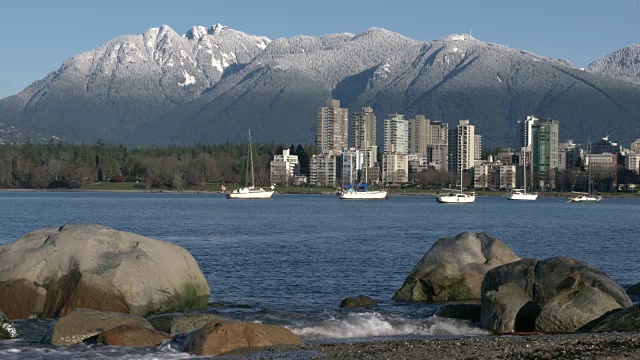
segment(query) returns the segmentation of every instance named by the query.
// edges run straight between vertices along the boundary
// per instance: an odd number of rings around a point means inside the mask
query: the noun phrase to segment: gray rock
[[[579,331],[586,332],[597,332],[630,331],[640,331],[640,308],[637,306],[632,306],[625,309],[618,309],[605,314],[600,318],[593,321],[582,327]]]
[[[552,298],[565,291],[570,291],[589,287],[596,288],[611,297],[616,301],[619,306],[625,308],[632,305],[630,300],[625,291],[617,284],[613,281],[603,272],[584,262],[565,257],[555,257],[540,261],[536,266],[535,277],[534,301],[542,307]]]
[[[171,326],[173,319],[179,317],[181,314],[161,314],[163,315],[154,316],[147,319],[151,324],[153,328],[164,333],[171,333]]]
[[[59,228],[52,227],[35,231],[0,249],[0,306],[10,318],[28,318],[35,315],[45,318],[63,316],[75,308],[88,308],[141,315],[202,308],[206,307],[209,296],[209,287],[194,258],[183,248],[161,241],[130,233],[118,231],[99,225],[66,225]]]
[[[484,233],[465,232],[454,237],[439,239],[423,257],[406,279],[401,289],[397,291],[392,300],[397,301],[452,301],[476,299],[480,299],[480,291],[484,275],[492,268],[519,260],[519,259],[503,242]]]
[[[224,323],[235,322],[235,320],[223,317],[215,314],[203,313],[190,313],[188,314],[165,314],[152,317],[148,319],[148,320],[156,330],[174,335],[185,335],[201,328],[208,323],[214,321]]]
[[[586,324],[598,318],[604,314],[612,310],[619,309],[620,305],[610,296],[599,289],[594,287],[585,287],[580,289],[572,291],[562,291],[547,303],[541,306],[541,311],[535,322],[535,328],[540,331],[549,332],[574,332],[578,330]]]
[[[557,257],[539,261],[528,259],[496,268],[486,274],[482,287],[482,303],[481,324],[483,328],[501,333],[525,331],[558,332],[573,332],[612,310],[630,306],[631,302],[622,289],[605,274],[586,263],[566,257]]]
[[[212,314],[200,313],[202,314],[185,314],[177,317],[172,320],[170,331],[171,334],[187,334],[199,329],[203,327],[207,324],[213,321],[220,323],[226,323],[237,322],[235,321],[218,315]]]
[[[532,301],[528,294],[520,287],[512,281],[498,287],[497,290],[491,290],[484,292],[481,304],[481,326],[486,329],[493,331],[500,334],[518,332],[529,331],[533,329],[533,322],[527,314],[532,305]]]
[[[639,283],[632,286],[626,291],[628,295],[639,296],[640,296],[640,283]]]
[[[367,307],[375,306],[376,304],[375,300],[367,296],[357,296],[359,297],[351,298],[346,298],[341,302],[340,307],[343,308]]]
[[[439,308],[435,314],[436,316],[455,319],[466,320],[473,322],[479,322],[481,317],[481,308],[480,304],[445,304]]]
[[[17,337],[17,332],[15,328],[6,315],[0,310],[0,340],[4,340],[11,339]]]
[[[42,342],[58,346],[69,346],[80,343],[103,332],[117,327],[123,325],[127,325],[139,328],[153,329],[150,323],[140,316],[117,313],[103,312],[87,309],[75,309],[70,313],[50,325]]]

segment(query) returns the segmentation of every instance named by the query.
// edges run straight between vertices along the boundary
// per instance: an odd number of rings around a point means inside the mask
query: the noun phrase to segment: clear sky
[[[33,0],[25,1],[3,0],[0,7],[0,98],[17,93],[32,82],[59,68],[65,59],[81,52],[93,49],[120,35],[141,33],[148,28],[167,24],[179,33],[184,33],[192,26],[220,23],[244,32],[274,38],[301,35],[319,36],[329,33],[345,32],[358,33],[369,27],[382,27],[418,40],[439,39],[454,33],[469,33],[481,40],[527,50],[546,56],[567,59],[577,67],[584,67],[597,58],[616,50],[640,41],[640,0],[526,0],[455,0],[451,1],[407,0],[384,1],[380,0],[225,0],[178,1],[154,0]]]

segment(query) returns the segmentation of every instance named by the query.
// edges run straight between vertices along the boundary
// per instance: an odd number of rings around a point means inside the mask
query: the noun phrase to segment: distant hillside
[[[640,84],[640,43],[637,43],[614,52],[601,58],[596,60],[588,66],[587,70],[596,73],[607,75],[615,78]]]
[[[321,37],[302,36],[275,40],[249,35],[218,25],[209,29],[195,27],[181,37],[167,26],[148,30],[142,35],[120,37],[91,52],[84,53],[67,60],[59,70],[30,86],[18,95],[0,100],[0,115],[17,124],[55,133],[70,140],[92,142],[99,138],[112,142],[139,145],[245,142],[247,130],[250,126],[257,142],[314,143],[317,108],[330,98],[336,98],[353,111],[371,105],[379,118],[378,137],[382,142],[382,121],[387,114],[399,112],[411,117],[418,113],[454,124],[460,119],[471,119],[487,146],[516,145],[518,138],[517,122],[532,114],[561,120],[561,139],[572,138],[578,141],[608,134],[624,144],[640,136],[640,85],[573,68],[568,62],[477,40],[467,35],[453,35],[441,40],[420,42],[383,29],[373,28],[358,34],[334,34]]]

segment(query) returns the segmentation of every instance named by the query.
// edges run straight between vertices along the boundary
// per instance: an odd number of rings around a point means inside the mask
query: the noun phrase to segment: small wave
[[[192,358],[193,356],[187,353],[181,351],[181,349],[173,344],[167,343],[154,350],[129,348],[113,346],[98,346],[81,344],[70,347],[33,346],[23,347],[6,347],[0,346],[0,359],[6,360],[40,359],[44,358],[49,359],[83,359],[87,358],[102,359],[108,359],[108,358],[129,360],[182,359]]]
[[[435,317],[431,317],[423,319],[410,319],[395,315],[382,315],[376,312],[367,312],[365,313],[353,313],[344,318],[331,318],[313,326],[287,326],[291,331],[307,340],[328,339],[349,339],[379,337],[411,336],[420,335],[424,336],[443,335],[486,335],[490,333],[464,321]]]

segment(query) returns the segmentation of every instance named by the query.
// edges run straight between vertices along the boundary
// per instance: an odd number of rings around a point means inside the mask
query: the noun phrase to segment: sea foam
[[[307,340],[330,339],[353,339],[379,337],[413,336],[418,335],[424,336],[463,335],[486,335],[490,333],[464,321],[435,317],[430,317],[422,319],[411,319],[396,315],[385,315],[375,312],[365,312],[363,313],[352,313],[343,318],[333,317],[323,321],[316,325],[306,326],[287,326],[291,331]]]

